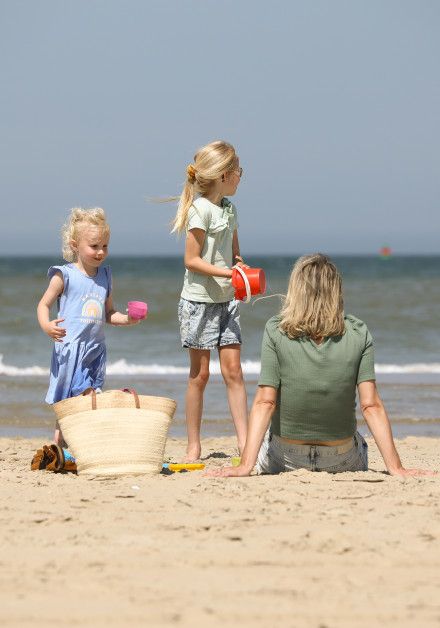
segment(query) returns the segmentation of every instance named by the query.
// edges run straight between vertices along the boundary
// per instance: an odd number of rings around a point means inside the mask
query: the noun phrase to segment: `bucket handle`
[[[247,276],[241,267],[240,267],[236,265],[232,267],[237,270],[240,274],[244,282],[246,291],[246,298],[244,302],[248,304],[251,299],[251,290],[249,282]]]
[[[91,392],[92,410],[96,410],[97,409],[96,390],[92,388],[90,388],[85,390],[82,394],[83,396],[88,394],[89,390]],[[133,395],[136,409],[140,409],[140,403],[138,395],[135,389],[130,389],[126,388],[121,390],[123,391],[121,392],[127,392]]]

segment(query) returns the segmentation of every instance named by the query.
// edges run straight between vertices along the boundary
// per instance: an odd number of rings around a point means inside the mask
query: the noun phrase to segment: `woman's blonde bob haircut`
[[[293,267],[289,282],[287,295],[280,313],[281,319],[279,329],[292,339],[303,337],[318,339],[334,336],[341,336],[345,333],[342,285],[341,277],[336,267],[327,256],[320,254],[315,254],[300,257]]]
[[[230,144],[224,141],[219,140],[209,143],[198,150],[194,157],[194,163],[187,166],[186,173],[186,181],[182,193],[179,198],[178,210],[172,224],[172,232],[180,233],[185,231],[187,226],[189,210],[195,198],[199,196],[205,196],[211,190],[214,185],[216,180],[220,179],[223,175],[237,167],[238,159],[234,147]]]
[[[62,250],[63,258],[69,262],[77,262],[77,255],[72,246],[72,241],[77,242],[81,235],[81,229],[86,226],[92,226],[97,228],[101,231],[103,235],[109,235],[110,228],[107,222],[104,210],[98,207],[88,208],[75,207],[71,209],[69,217],[62,229]]]

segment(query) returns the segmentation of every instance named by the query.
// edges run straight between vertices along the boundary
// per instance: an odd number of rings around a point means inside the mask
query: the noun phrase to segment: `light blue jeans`
[[[301,445],[289,444],[268,430],[266,434],[257,459],[256,470],[258,474],[273,474],[300,469],[306,469],[312,471],[324,471],[330,473],[337,473],[347,471],[368,471],[368,445],[362,436],[357,431],[352,442],[337,446]]]

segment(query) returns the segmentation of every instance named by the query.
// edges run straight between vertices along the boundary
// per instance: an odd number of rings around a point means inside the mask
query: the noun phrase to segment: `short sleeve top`
[[[353,436],[356,430],[356,385],[364,381],[375,380],[373,339],[365,323],[350,314],[345,319],[345,333],[341,336],[327,338],[319,345],[307,337],[291,339],[279,329],[280,316],[272,317],[266,324],[262,345],[259,385],[275,387],[278,391],[276,409],[272,418],[272,432],[279,436],[301,440],[335,440]]]
[[[187,231],[196,228],[205,231],[205,238],[200,257],[207,262],[221,268],[232,268],[232,244],[234,232],[238,225],[237,220],[237,211],[235,207],[227,198],[223,198],[220,206],[216,205],[207,199],[200,197],[194,201],[189,211]],[[209,276],[186,270],[184,278],[184,283],[181,295],[184,299],[198,302],[221,303],[234,299],[234,289],[229,278]]]
[[[64,286],[63,291],[58,300],[58,317],[65,319],[62,325],[66,330],[66,336],[63,340],[64,346],[74,342],[96,343],[104,341],[104,327],[106,314],[105,309],[105,302],[112,290],[112,278],[110,266],[100,266],[95,276],[91,277],[83,273],[73,264],[62,265],[50,267],[48,271],[49,279],[58,272],[62,275]]]

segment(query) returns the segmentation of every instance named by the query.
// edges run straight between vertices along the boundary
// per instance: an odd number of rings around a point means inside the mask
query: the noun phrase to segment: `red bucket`
[[[260,294],[264,294],[266,287],[266,280],[264,270],[260,268],[253,268],[233,267],[232,284],[235,289],[235,298],[239,300],[244,300],[249,303],[251,297]]]

